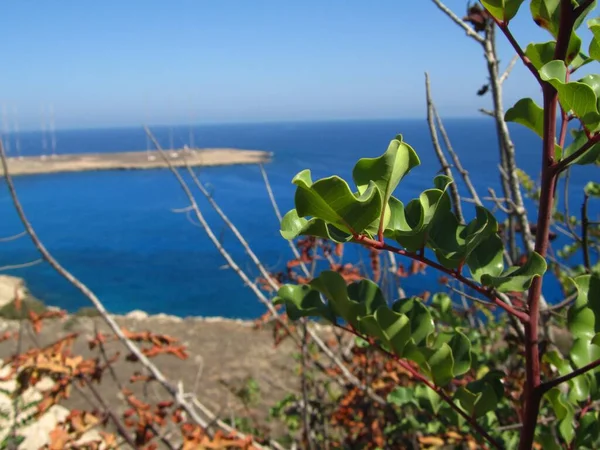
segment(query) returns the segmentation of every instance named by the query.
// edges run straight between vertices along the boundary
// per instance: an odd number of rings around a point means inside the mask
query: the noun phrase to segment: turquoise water
[[[24,207],[40,236],[59,261],[97,293],[110,311],[122,313],[135,309],[179,315],[214,315],[252,319],[262,313],[263,308],[234,272],[223,267],[224,261],[201,229],[190,223],[183,214],[176,214],[171,210],[187,206],[186,198],[170,172],[164,170],[75,173],[17,177],[15,182]],[[208,147],[234,147],[274,152],[273,162],[266,166],[276,196],[283,213],[293,207],[293,187],[289,181],[300,170],[310,167],[315,177],[338,174],[349,179],[352,167],[358,158],[382,154],[395,134],[401,133],[420,155],[422,164],[403,181],[397,192],[399,199],[408,200],[430,186],[439,165],[434,156],[425,120],[215,125],[193,128],[196,145]],[[258,168],[251,165],[201,169],[200,175],[223,209],[246,237],[257,254],[270,269],[282,268],[291,256],[289,248],[282,238]],[[477,187],[491,186],[500,194],[497,166],[497,153],[492,120],[482,119],[449,119],[446,125],[454,144]],[[58,153],[142,150],[146,148],[145,134],[141,128],[58,131],[56,136]],[[87,300],[44,264],[9,273],[26,278],[31,291],[46,302],[71,310],[88,305]],[[199,192],[198,200],[213,228],[241,266],[255,276],[259,273]],[[521,167],[536,176],[540,145],[539,139],[527,130],[516,127],[513,131]],[[25,238],[9,243],[0,243],[0,265],[16,264],[38,258],[30,241]],[[0,237],[22,231],[2,180],[0,194]],[[172,134],[175,147],[189,143],[189,127],[162,128],[156,127],[154,131],[163,145],[168,146]],[[422,278],[405,280],[404,288],[411,294],[437,288],[435,271]],[[40,133],[23,133],[20,137],[23,155],[40,154],[42,139]],[[593,168],[580,168],[573,176],[571,192],[575,193],[595,176]],[[560,298],[555,285],[547,284],[545,293],[551,301]]]

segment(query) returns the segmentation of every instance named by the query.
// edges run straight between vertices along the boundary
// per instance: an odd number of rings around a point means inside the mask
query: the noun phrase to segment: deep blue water
[[[224,261],[201,229],[192,225],[183,214],[176,214],[171,210],[187,206],[187,201],[174,177],[166,170],[71,173],[21,177],[15,178],[16,186],[26,212],[46,245],[59,261],[97,293],[109,310],[119,314],[138,308],[152,313],[163,312],[182,316],[195,315],[252,318],[262,313],[264,309],[232,270],[222,268]],[[301,169],[311,168],[314,178],[335,174],[351,179],[351,170],[357,158],[381,155],[394,135],[401,133],[420,155],[422,166],[413,170],[395,193],[401,200],[408,200],[430,186],[439,165],[434,155],[424,119],[393,121],[213,125],[194,128],[195,144],[206,147],[233,147],[271,151],[275,159],[266,167],[282,213],[293,207],[292,177]],[[259,169],[251,165],[201,169],[201,180],[209,184],[215,198],[248,240],[254,250],[267,266],[274,269],[281,267],[291,256],[289,248],[278,232],[278,224],[268,199]],[[476,187],[492,186],[501,195],[497,170],[497,150],[492,120],[482,119],[449,119],[445,125]],[[58,131],[56,136],[58,153],[142,150],[146,148],[145,134],[141,128]],[[87,305],[87,300],[45,264],[10,272],[25,278],[33,294],[48,303],[72,310]],[[512,135],[517,146],[519,166],[537,177],[540,140],[527,130],[515,126]],[[256,277],[258,271],[199,193],[198,200],[207,218],[240,265]],[[35,250],[27,238],[0,244],[0,265],[21,263],[37,258]],[[15,234],[22,230],[2,181],[0,196],[0,236]],[[425,279],[407,279],[404,286],[410,294],[436,288],[437,274],[432,271]],[[22,133],[20,138],[23,155],[40,154],[41,133]],[[577,169],[572,178],[571,192],[580,191],[586,181],[596,176],[592,167]],[[176,147],[188,143],[189,126],[172,129]],[[169,146],[170,129],[157,127],[153,130],[163,145]],[[555,285],[546,284],[546,294],[551,301],[560,298]]]

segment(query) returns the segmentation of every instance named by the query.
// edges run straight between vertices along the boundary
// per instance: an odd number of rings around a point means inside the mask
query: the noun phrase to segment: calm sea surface
[[[15,182],[24,207],[40,236],[59,261],[93,289],[112,312],[122,313],[135,309],[185,316],[193,315],[253,318],[262,313],[264,309],[232,270],[223,267],[224,261],[201,229],[189,222],[186,216],[171,211],[188,205],[177,182],[167,170],[74,173],[16,177]],[[292,208],[294,188],[290,181],[297,172],[308,167],[313,171],[313,178],[338,174],[350,180],[352,167],[358,158],[377,156],[385,151],[390,140],[400,132],[417,151],[423,162],[401,184],[395,194],[405,202],[430,186],[439,165],[433,153],[425,120],[215,125],[196,127],[192,130],[196,145],[207,147],[234,147],[274,152],[273,161],[266,167],[282,213]],[[223,209],[246,237],[257,254],[270,269],[282,268],[291,256],[290,249],[282,238],[258,168],[251,165],[201,169],[200,176]],[[451,139],[478,188],[492,187],[501,195],[497,171],[497,149],[492,120],[482,119],[450,119],[446,123]],[[141,128],[58,131],[56,136],[58,153],[107,152],[146,149],[146,137]],[[72,310],[89,305],[86,300],[45,264],[10,272],[25,278],[33,294],[48,303]],[[537,178],[540,140],[526,129],[513,127],[513,137],[517,146],[519,166]],[[258,273],[246,254],[199,193],[198,199],[205,215],[224,244],[241,266],[254,276]],[[0,266],[30,261],[38,257],[27,237],[8,243],[0,243]],[[0,181],[0,237],[22,231],[4,184]],[[177,148],[189,143],[190,127],[156,128],[154,132],[166,148],[172,139]],[[404,286],[409,294],[437,288],[437,274],[432,270],[426,277],[406,280]],[[41,154],[42,138],[41,133],[21,133],[20,140],[23,155]],[[579,192],[585,183],[597,176],[597,169],[586,167],[577,169],[572,178],[571,193]],[[551,302],[560,298],[555,285],[547,284],[545,293]]]

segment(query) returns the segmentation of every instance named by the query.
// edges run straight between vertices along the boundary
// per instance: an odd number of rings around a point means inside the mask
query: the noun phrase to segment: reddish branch
[[[477,284],[463,276],[459,270],[452,270],[445,267],[438,263],[427,258],[421,254],[413,253],[370,238],[363,235],[357,235],[356,238],[358,242],[372,248],[386,250],[418,261],[447,274],[457,280],[476,291],[490,300],[497,306],[503,309],[517,318],[523,323],[529,322],[530,317],[526,312],[518,310],[500,299],[491,291]]]
[[[539,389],[542,394],[563,383],[568,381],[593,369],[600,366],[600,359],[598,359],[570,373],[547,382],[540,385]]]

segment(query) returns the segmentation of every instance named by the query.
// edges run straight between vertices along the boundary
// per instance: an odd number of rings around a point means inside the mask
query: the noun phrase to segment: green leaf
[[[469,256],[467,263],[472,276],[476,281],[481,282],[482,275],[487,275],[493,277],[500,277],[504,268],[504,259],[503,255],[504,247],[502,240],[498,235],[494,234],[481,243]]]
[[[411,331],[410,320],[406,315],[397,313],[393,311],[385,305],[378,308],[373,315],[368,315],[363,317],[359,317],[358,320],[360,330],[383,341],[397,356],[402,356],[405,345],[409,342],[411,335]]]
[[[394,311],[401,314],[405,314],[409,319],[411,327],[411,338],[415,345],[419,345],[424,342],[429,335],[435,330],[435,325],[428,309],[417,297],[400,300],[393,304],[392,309]]]
[[[515,122],[525,126],[531,130],[540,137],[544,137],[544,110],[537,105],[531,98],[521,98],[513,107],[508,110],[504,116],[504,120],[508,122]]]
[[[395,139],[391,141],[386,152],[382,156],[375,158],[363,158],[358,161],[353,170],[353,178],[360,194],[364,194],[369,188],[372,181],[376,184],[382,194],[382,201],[387,204],[389,199],[403,177],[409,173],[412,168],[420,165],[420,161],[416,153],[412,147],[402,141],[402,136],[398,135]]]
[[[433,223],[429,232],[428,246],[434,249],[437,258],[446,268],[456,268],[465,261],[476,248],[485,240],[496,232],[498,228],[497,222],[491,213],[484,208],[476,206],[476,218],[467,225],[460,224],[452,211],[447,209],[440,212]]]
[[[280,288],[277,295],[273,300],[274,305],[281,304],[285,305],[287,314],[291,320],[297,320],[302,317],[316,316],[325,318],[334,324],[336,320],[331,310],[321,299],[319,293],[307,285],[295,285],[287,284]]]
[[[487,274],[481,275],[481,284],[492,287],[501,292],[522,292],[526,290],[530,287],[534,277],[541,276],[545,273],[547,266],[545,259],[534,251],[524,266],[519,267],[515,266],[509,268],[498,276],[494,276]]]
[[[391,212],[391,216],[386,229],[385,235],[396,240],[407,250],[413,252],[419,250],[425,246],[428,235],[428,231],[434,220],[446,211],[451,210],[451,201],[446,191],[452,180],[444,175],[438,175],[434,181],[436,187],[422,192],[418,199],[412,199],[405,208],[402,202],[393,197],[390,198],[389,204]]]
[[[437,307],[439,311],[441,316],[443,317],[452,312],[452,301],[449,295],[445,293],[435,293],[432,298],[432,304]]]
[[[454,361],[452,353],[452,350],[448,344],[444,343],[439,348],[431,351],[427,359],[427,365],[429,366],[431,374],[435,384],[442,387],[447,385],[453,378],[453,371]]]
[[[508,122],[515,122],[525,126],[536,133],[541,138],[543,138],[543,109],[536,104],[531,98],[525,98],[520,100],[511,108],[505,113],[505,120]],[[561,148],[555,143],[555,157],[560,159],[561,152]]]
[[[588,26],[593,35],[593,36],[590,42],[589,49],[589,53],[590,57],[597,61],[600,61],[600,18],[595,18],[588,21]]]
[[[574,303],[569,309],[567,317],[567,324],[570,332],[576,337],[587,339],[589,342],[600,330],[600,278],[596,275],[582,275],[571,280],[574,284],[577,290],[578,295]]]
[[[411,388],[403,387],[397,387],[387,395],[387,402],[391,403],[398,406],[405,406],[411,404],[417,407],[419,406],[415,395],[415,390]]]
[[[540,71],[540,76],[544,81],[548,81],[558,92],[559,99],[561,104],[565,110],[571,111],[579,118],[593,131],[597,128],[600,123],[600,115],[597,104],[597,96],[596,92],[599,88],[600,82],[600,75],[589,75],[581,80],[566,83],[567,68],[563,62],[555,60],[544,65]]]
[[[342,243],[347,242],[352,239],[352,235],[345,233],[331,225],[327,224],[321,219],[312,219],[308,220],[298,216],[297,211],[294,209],[286,213],[282,219],[280,232],[284,239],[291,240],[301,235],[320,237]]]
[[[460,401],[461,406],[471,415],[476,418],[480,417],[497,408],[498,403],[502,400],[504,393],[504,387],[502,381],[504,373],[497,371],[490,371],[482,378],[457,389],[454,398]]]
[[[451,349],[454,362],[452,371],[453,377],[457,377],[463,375],[469,371],[471,367],[471,342],[464,334],[459,331],[455,331],[452,336],[448,344]]]
[[[372,315],[379,306],[387,304],[378,286],[370,280],[362,280],[348,287],[343,277],[337,272],[328,270],[322,272],[319,276],[315,278],[310,282],[310,286],[318,291],[329,300],[329,306],[340,316],[354,327],[360,329],[358,318],[367,315]]]
[[[556,45],[556,41],[549,41],[542,43],[532,43],[527,46],[525,50],[525,54],[538,71],[546,64],[552,61],[554,57]],[[565,60],[567,65],[571,65],[573,63],[580,66],[584,61],[584,56],[580,51],[582,42],[578,35],[574,32],[573,32],[570,39]]]
[[[530,4],[530,8],[533,19],[537,25],[549,31],[555,38],[557,38],[560,21],[560,0],[532,0]]]
[[[382,207],[382,199],[381,194],[375,183],[371,182],[369,186],[358,198],[352,193],[347,183],[337,176],[321,179],[313,183],[310,174],[310,170],[304,170],[294,177],[293,182],[297,187],[295,198],[296,211],[299,217],[306,217],[310,216],[321,219],[346,233],[361,233],[374,221],[380,216]]]
[[[487,10],[497,19],[506,22],[510,21],[517,13],[520,7],[524,0],[482,0],[482,3]]]
[[[559,433],[564,440],[569,443],[573,440],[575,427],[574,426],[574,415],[575,415],[573,406],[564,398],[559,388],[553,388],[544,395],[550,402],[553,410],[558,421],[558,429]]]
[[[600,183],[593,182],[589,181],[584,188],[584,191],[586,195],[596,197],[600,197]]]
[[[415,389],[415,396],[419,402],[419,406],[424,409],[437,415],[442,405],[442,400],[440,396],[435,392],[431,389],[422,384],[418,384]]]

